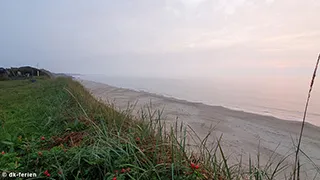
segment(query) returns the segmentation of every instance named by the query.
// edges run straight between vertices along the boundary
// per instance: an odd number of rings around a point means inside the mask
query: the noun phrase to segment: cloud
[[[318,43],[320,40],[320,31],[311,31],[307,32],[304,32],[288,34],[270,37],[258,40],[257,46],[263,51],[269,51],[270,53],[273,51],[292,51],[296,50],[303,51],[301,50],[308,51],[314,51],[318,50]]]
[[[165,9],[170,12],[174,14],[175,17],[181,17],[181,11],[178,9],[171,6],[166,6]]]
[[[270,4],[274,2],[276,0],[265,0],[267,1],[265,2]]]
[[[208,0],[179,0],[179,2],[183,3],[186,7],[193,8],[195,8],[200,4]]]
[[[320,31],[316,31],[312,30],[307,32],[294,33],[290,34],[286,34],[269,38],[264,40],[264,41],[271,42],[288,41],[293,40],[297,40],[306,38],[310,38],[314,39],[315,38],[320,37]]]
[[[314,18],[319,16],[319,10],[320,1],[308,0],[289,0],[275,1],[270,5],[271,1],[265,0],[260,1],[250,0],[174,0],[152,1],[148,0],[126,1],[97,1],[90,3],[80,0],[76,2],[59,0],[53,2],[34,3],[21,1],[20,4],[9,1],[0,1],[0,21],[2,25],[0,31],[0,59],[5,59],[6,64],[19,64],[23,62],[33,64],[38,63],[59,69],[59,64],[67,64],[60,68],[66,71],[75,67],[71,64],[79,64],[78,69],[85,69],[89,66],[93,66],[100,71],[104,71],[104,65],[110,67],[113,61],[119,61],[117,67],[111,70],[122,73],[121,66],[128,66],[129,70],[133,63],[140,73],[154,62],[161,63],[163,67],[169,66],[176,70],[185,60],[188,71],[194,66],[206,69],[209,74],[211,67],[223,67],[228,65],[257,67],[261,64],[266,65],[271,62],[278,62],[267,66],[289,67],[290,60],[295,61],[309,59],[320,45],[320,23],[315,23]],[[52,62],[55,58],[58,62]],[[134,73],[133,69],[130,73]]]
[[[245,5],[246,1],[247,0],[231,0],[227,1],[223,0],[220,0],[217,6],[218,6],[218,8],[223,10],[223,12],[227,15],[231,15],[235,13],[238,8],[244,5]]]

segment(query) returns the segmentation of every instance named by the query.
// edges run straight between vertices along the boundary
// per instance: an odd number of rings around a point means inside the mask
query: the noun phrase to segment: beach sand
[[[289,121],[278,119],[273,117],[233,110],[218,106],[211,106],[199,103],[195,103],[145,92],[140,92],[132,90],[114,87],[104,84],[91,81],[83,80],[78,79],[96,98],[110,104],[114,103],[119,110],[124,110],[128,109],[128,104],[135,104],[133,114],[136,115],[141,108],[146,108],[146,105],[151,103],[154,110],[164,108],[163,115],[163,120],[172,124],[178,121],[190,126],[196,132],[200,138],[204,138],[210,130],[210,127],[215,126],[214,130],[208,139],[208,145],[217,143],[217,139],[222,135],[221,145],[224,151],[229,157],[228,161],[233,164],[239,162],[241,157],[244,165],[248,163],[249,155],[257,162],[257,154],[260,153],[260,163],[263,165],[267,163],[272,156],[272,162],[276,163],[289,154],[294,152],[294,147],[293,142],[297,142],[298,135],[301,128],[301,122]],[[320,128],[311,124],[307,123],[304,130],[301,148],[320,169]],[[302,179],[313,179],[316,173],[315,166],[305,156],[300,154],[301,164],[303,164],[303,170]],[[292,166],[291,168],[279,175],[277,179],[282,179],[285,174],[292,170]],[[284,161],[286,163],[293,163],[294,154]],[[190,147],[199,145],[190,140],[189,143]],[[320,174],[315,178],[320,180]]]

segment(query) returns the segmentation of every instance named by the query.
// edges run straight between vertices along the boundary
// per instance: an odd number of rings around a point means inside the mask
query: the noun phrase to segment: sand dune
[[[258,154],[259,141],[260,145],[259,151],[261,155],[260,161],[264,164],[268,161],[271,155],[276,159],[272,160],[276,162],[287,155],[293,152],[294,148],[292,138],[296,143],[301,126],[301,122],[281,120],[273,117],[232,110],[218,106],[211,106],[199,103],[195,103],[162,96],[145,92],[139,92],[131,90],[114,87],[108,85],[86,80],[79,80],[95,97],[106,102],[114,102],[119,109],[124,110],[128,108],[128,103],[133,103],[137,102],[133,113],[136,114],[139,109],[144,108],[146,104],[152,102],[153,109],[160,109],[164,108],[164,119],[168,122],[175,122],[177,118],[194,129],[201,138],[205,137],[210,129],[210,126],[216,126],[208,140],[209,144],[214,143],[223,133],[222,140],[222,146],[226,153],[230,156],[229,161],[234,164],[241,158],[248,159],[250,153],[253,158]],[[320,128],[307,123],[304,131],[301,148],[313,161],[320,169]],[[301,160],[305,172],[303,175],[305,179],[313,179],[315,174],[314,166],[302,155]],[[293,158],[288,158],[285,162],[290,163]],[[190,146],[197,146],[197,144],[193,144],[190,140]],[[319,174],[316,179],[320,179]]]

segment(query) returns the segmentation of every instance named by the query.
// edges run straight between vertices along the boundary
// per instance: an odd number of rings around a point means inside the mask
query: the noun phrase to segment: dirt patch
[[[53,140],[52,147],[62,145],[60,144],[67,145],[68,147],[72,147],[79,146],[83,140],[83,138],[88,134],[85,132],[70,132],[61,137],[57,136],[53,136],[52,139]]]

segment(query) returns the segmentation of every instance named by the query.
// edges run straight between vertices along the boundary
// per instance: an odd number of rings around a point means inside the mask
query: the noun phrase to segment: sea
[[[104,75],[77,75],[79,78],[107,84],[112,86],[153,93],[169,97],[186,100],[192,102],[197,102],[209,105],[222,106],[230,109],[243,111],[276,117],[285,120],[302,121],[308,92],[310,86],[311,78],[287,77],[240,77],[198,78],[193,77],[189,78],[159,78],[137,77],[112,77]],[[320,126],[320,79],[316,79],[314,85],[307,113],[306,121],[316,126]]]

